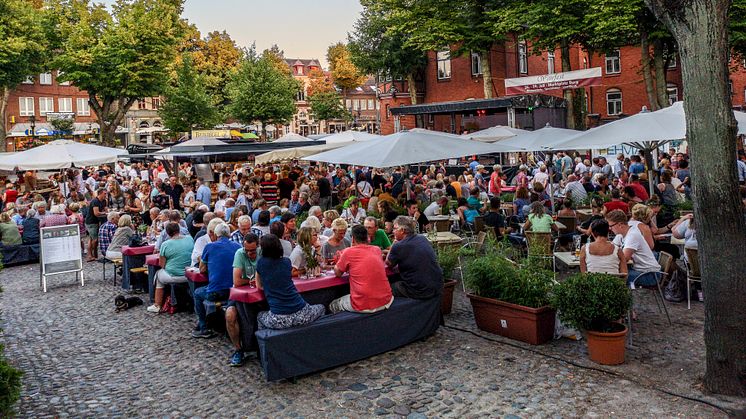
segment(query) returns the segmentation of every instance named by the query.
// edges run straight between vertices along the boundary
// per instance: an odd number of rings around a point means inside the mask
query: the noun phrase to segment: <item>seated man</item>
[[[254,233],[248,233],[243,237],[242,248],[236,251],[233,261],[233,287],[239,287],[249,285],[255,280],[257,258],[257,254],[259,238]],[[225,320],[228,333],[235,350],[231,358],[230,365],[235,367],[243,365],[244,360],[244,353],[241,346],[240,335],[240,328],[238,318],[238,313],[233,301],[229,301],[226,305]]]
[[[21,224],[23,227],[22,239],[23,243],[27,245],[32,244],[39,244],[40,240],[40,221],[36,217],[36,210],[32,209],[27,209],[26,215]]]
[[[98,237],[99,255],[104,257],[118,227],[119,217],[119,213],[113,212],[109,212],[107,215],[107,222],[103,224],[99,227],[98,233]]]
[[[368,240],[369,244],[379,247],[382,251],[386,251],[391,247],[391,243],[388,237],[383,229],[378,228],[378,221],[375,217],[367,216],[364,222],[364,227],[368,234]]]
[[[331,302],[329,308],[334,313],[345,311],[367,313],[377,312],[389,308],[394,300],[386,274],[381,249],[376,246],[368,244],[368,233],[363,226],[357,225],[352,228],[352,246],[344,250],[334,269],[336,275],[340,276],[349,271],[350,293]]]
[[[396,266],[399,270],[398,278],[392,278],[393,296],[420,299],[428,299],[441,294],[443,286],[442,270],[438,264],[432,246],[426,237],[419,235],[415,233],[416,223],[411,217],[399,216],[394,220],[394,235],[395,239],[385,263],[392,267]]]
[[[505,217],[501,214],[500,209],[501,204],[499,196],[495,196],[490,199],[490,209],[488,213],[484,216],[484,223],[489,227],[495,228],[494,229],[495,236],[497,239],[501,239],[504,233],[505,229]]]
[[[214,233],[215,228],[220,224],[225,222],[221,219],[217,218],[213,216],[214,218],[210,219],[207,223],[207,227],[206,231],[207,233],[196,239],[191,258],[191,266],[195,267],[199,267],[199,263],[201,258],[202,253],[207,244],[211,243],[217,239]]]
[[[636,285],[656,285],[658,278],[658,274],[660,267],[650,247],[638,227],[639,223],[628,222],[625,213],[621,210],[613,210],[606,215],[606,219],[612,232],[617,235],[614,238],[613,243],[622,248],[626,260],[632,259],[633,263],[632,267],[628,269],[628,276],[627,281],[629,285],[637,278]]]
[[[148,307],[147,311],[153,313],[159,313],[164,302],[164,285],[169,284],[186,283],[185,270],[190,264],[190,257],[194,244],[193,240],[189,234],[182,235],[178,224],[170,223],[164,229],[169,236],[169,240],[162,245],[159,255],[159,265],[163,268],[156,272],[155,279],[155,284],[156,288],[155,293],[154,304]]]
[[[251,217],[247,215],[242,215],[237,219],[238,229],[231,234],[231,240],[239,244],[242,244],[244,236],[250,232],[252,226]]]
[[[214,332],[207,328],[206,319],[207,314],[203,303],[208,300],[213,302],[227,300],[232,283],[232,262],[236,252],[242,246],[230,240],[230,228],[228,224],[222,223],[215,227],[214,234],[217,240],[206,245],[201,257],[200,266],[200,273],[208,275],[208,285],[194,290],[194,301],[195,311],[198,317],[198,326],[192,333],[192,337],[199,338],[211,338],[217,336]]]
[[[447,206],[449,201],[448,196],[442,196],[428,205],[423,212],[425,216],[429,219],[434,216],[444,214],[448,214]]]
[[[425,215],[420,212],[417,200],[408,200],[405,204],[408,216],[414,219],[416,222],[415,226],[416,228],[413,233],[425,233],[428,225],[429,225],[429,221]]]

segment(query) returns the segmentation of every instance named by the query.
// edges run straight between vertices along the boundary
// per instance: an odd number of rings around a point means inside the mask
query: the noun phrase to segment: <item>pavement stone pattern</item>
[[[702,306],[697,302],[689,312],[685,304],[670,304],[674,327],[670,328],[650,297],[640,296],[639,322],[635,323],[634,345],[628,350],[628,363],[615,367],[600,367],[587,359],[584,341],[559,340],[536,348],[476,330],[468,299],[457,287],[453,314],[446,316],[446,326],[424,341],[362,361],[288,382],[266,383],[255,358],[239,369],[227,366],[232,349],[227,338],[194,339],[189,336],[196,319],[192,313],[152,314],[145,312],[146,305],[115,314],[113,300],[122,290],[112,284],[110,269],[103,283],[100,263],[86,263],[86,287],[81,287],[72,276],[52,278],[46,295],[38,287],[38,265],[6,268],[0,275],[0,313],[7,358],[24,371],[22,399],[16,407],[19,417],[49,418],[82,417],[159,417],[163,418],[292,417],[474,418],[575,417],[727,417],[725,411],[703,403],[658,391],[664,389],[680,395],[707,400],[726,409],[746,408],[746,400],[716,398],[702,393],[699,383],[703,371]]]

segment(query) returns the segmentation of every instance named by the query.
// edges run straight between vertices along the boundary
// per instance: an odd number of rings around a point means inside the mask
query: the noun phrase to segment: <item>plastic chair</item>
[[[698,257],[698,250],[691,248],[685,248],[686,257],[685,264],[687,271],[687,303],[688,309],[691,309],[691,290],[690,286],[691,282],[702,282],[701,278],[699,262]]]

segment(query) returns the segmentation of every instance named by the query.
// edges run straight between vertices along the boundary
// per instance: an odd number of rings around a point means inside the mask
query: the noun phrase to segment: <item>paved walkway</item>
[[[53,280],[46,295],[38,289],[38,266],[9,267],[0,274],[0,303],[7,357],[25,371],[22,399],[17,407],[20,417],[366,417],[580,417],[725,417],[727,413],[704,402],[732,409],[746,407],[745,400],[724,400],[702,394],[699,383],[703,371],[702,308],[698,303],[689,312],[684,304],[672,305],[673,328],[669,330],[664,317],[651,309],[655,303],[644,298],[633,346],[628,352],[628,363],[615,367],[601,367],[587,360],[584,342],[561,340],[535,348],[476,330],[466,296],[457,292],[454,314],[446,317],[446,326],[427,340],[353,364],[299,379],[296,383],[266,383],[254,359],[240,369],[226,366],[231,352],[227,339],[197,340],[188,337],[195,320],[192,314],[151,315],[142,307],[115,314],[113,300],[119,290],[101,280],[101,264],[89,262],[86,266],[88,283],[82,288],[71,278]]]

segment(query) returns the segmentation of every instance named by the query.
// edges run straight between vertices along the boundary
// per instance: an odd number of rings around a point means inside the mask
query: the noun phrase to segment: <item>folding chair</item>
[[[691,290],[690,286],[691,282],[702,282],[701,278],[699,262],[698,257],[698,250],[691,248],[685,248],[686,257],[685,264],[687,271],[687,303],[688,309],[691,309]]]
[[[655,290],[657,288],[658,293],[654,293],[656,303],[658,307],[659,311],[665,312],[669,325],[673,325],[667,308],[663,292],[663,283],[665,278],[669,275],[673,265],[673,257],[668,253],[664,252],[660,252],[658,260],[658,263],[660,267],[660,271],[642,273],[636,277],[632,283],[636,289],[638,286],[639,288]],[[655,274],[656,278],[656,286],[651,286],[639,285],[635,283],[643,276],[651,273]],[[661,311],[661,305],[663,309]]]

